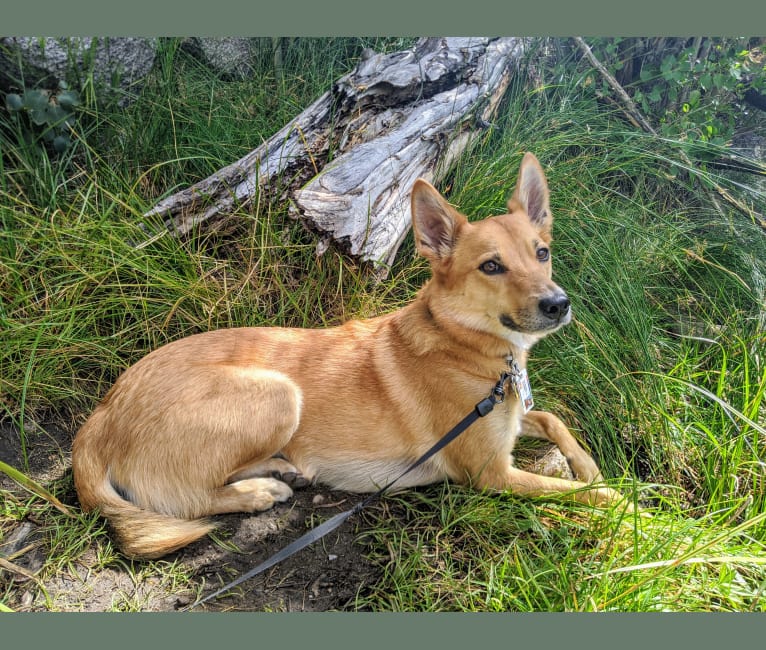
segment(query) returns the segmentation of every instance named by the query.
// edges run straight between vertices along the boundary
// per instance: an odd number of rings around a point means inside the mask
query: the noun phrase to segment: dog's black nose
[[[556,292],[540,300],[539,304],[539,308],[542,314],[549,319],[554,321],[558,321],[565,317],[569,311],[570,307],[570,301],[567,295],[563,292]]]

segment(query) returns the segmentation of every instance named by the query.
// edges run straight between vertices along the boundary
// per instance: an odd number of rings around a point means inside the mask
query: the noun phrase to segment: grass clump
[[[766,518],[764,394],[766,390],[766,237],[754,222],[725,205],[721,215],[707,192],[710,179],[727,184],[702,163],[691,169],[681,154],[685,144],[637,133],[617,114],[584,93],[574,81],[531,91],[521,83],[511,88],[494,123],[456,163],[441,185],[451,202],[473,218],[503,211],[524,150],[534,151],[546,169],[553,197],[555,277],[572,298],[575,321],[536,347],[529,366],[538,407],[560,414],[593,453],[611,483],[643,504],[649,518],[440,485],[388,498],[363,519],[384,578],[358,595],[355,608],[390,610],[766,610]],[[408,238],[386,281],[333,250],[316,259],[314,239],[288,218],[283,206],[261,203],[241,209],[222,230],[198,232],[183,240],[163,236],[147,243],[137,223],[156,198],[198,180],[247,152],[277,130],[349,68],[365,43],[351,39],[298,39],[288,47],[281,75],[265,68],[258,82],[221,82],[171,41],[165,43],[156,69],[135,103],[120,112],[86,100],[79,139],[58,159],[17,146],[8,128],[1,129],[0,243],[0,407],[22,441],[24,472],[29,451],[38,443],[36,423],[58,419],[74,430],[122,369],[158,345],[194,332],[235,325],[323,326],[405,305],[428,274]],[[0,538],[31,513],[47,524],[49,557],[44,574],[54,577],[91,552],[94,571],[121,565],[97,519],[65,517],[38,496],[26,502],[5,491]],[[139,583],[189,584],[183,568],[153,563],[127,569]],[[114,609],[142,609],[145,595],[137,589],[114,602]],[[726,186],[763,213],[764,196],[751,188]],[[46,487],[73,502],[71,482],[65,478]],[[6,585],[0,603],[10,603],[14,591]],[[723,152],[708,145],[704,159]],[[700,147],[685,152],[696,162]]]
[[[507,497],[490,498],[448,485],[422,494],[400,497],[381,517],[370,520],[370,535],[385,552],[379,558],[385,567],[385,579],[358,599],[356,606],[401,611],[762,611],[766,572],[763,540],[755,540],[754,530],[763,523],[764,515],[725,527],[713,517],[691,518],[680,510],[656,512],[652,518],[610,516],[577,507],[535,504]]]

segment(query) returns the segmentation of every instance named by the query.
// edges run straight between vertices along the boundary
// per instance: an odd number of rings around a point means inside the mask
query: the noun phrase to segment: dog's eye
[[[547,262],[550,258],[550,250],[544,247],[540,247],[542,248],[537,249],[536,254],[537,259],[541,262]]]
[[[502,273],[506,270],[504,268],[501,264],[494,260],[488,260],[480,265],[479,270],[488,275],[492,275]]]

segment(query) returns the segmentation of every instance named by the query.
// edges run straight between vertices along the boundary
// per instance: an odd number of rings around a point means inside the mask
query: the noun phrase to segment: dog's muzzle
[[[568,295],[559,289],[538,300],[537,310],[522,311],[516,321],[510,314],[504,313],[499,316],[500,323],[510,330],[526,334],[542,334],[547,333],[569,323],[571,319],[571,307]]]

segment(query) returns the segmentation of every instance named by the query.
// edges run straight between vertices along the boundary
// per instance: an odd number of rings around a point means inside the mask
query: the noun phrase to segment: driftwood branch
[[[574,37],[575,42],[591,64],[601,75],[618,96],[627,110],[631,118],[637,122],[643,130],[653,135],[658,135],[646,119],[619,82],[612,76],[601,62],[596,58],[591,49],[581,37]]]
[[[417,176],[433,180],[490,120],[528,43],[518,38],[422,38],[413,49],[386,55],[367,52],[354,71],[337,81],[332,88],[259,148],[206,179],[159,202],[145,217],[161,216],[170,230],[183,234],[209,219],[225,217],[262,192],[274,200],[290,200],[292,215],[302,219],[325,240],[332,238],[354,256],[388,267],[410,226],[408,193]]]

